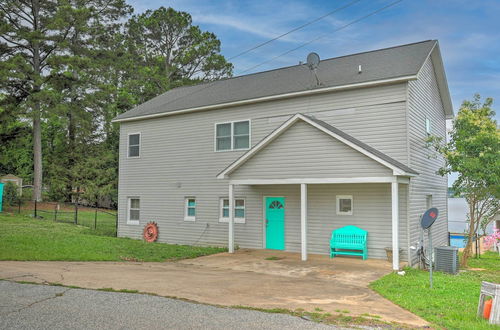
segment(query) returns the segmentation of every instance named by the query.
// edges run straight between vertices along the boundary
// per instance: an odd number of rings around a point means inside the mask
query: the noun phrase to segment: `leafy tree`
[[[18,100],[18,104],[31,119],[32,121],[34,180],[34,198],[40,201],[42,184],[42,143],[41,132],[42,112],[47,110],[44,100],[49,96],[44,90],[49,72],[48,67],[50,58],[58,47],[65,42],[70,27],[63,25],[67,11],[67,6],[58,6],[58,2],[54,0],[33,0],[29,2],[20,0],[0,0],[0,45],[2,61],[0,68],[0,73],[3,90]]]
[[[91,37],[90,31],[100,24],[105,24],[108,20],[119,20],[128,7],[123,0],[34,0],[30,1],[16,0],[0,0],[0,57],[2,61],[0,65],[0,90],[10,97],[3,100],[15,99],[19,107],[32,122],[33,166],[34,199],[41,200],[43,167],[42,162],[42,123],[54,109],[54,104],[61,104],[56,102],[65,98],[60,95],[61,91],[54,87],[54,80],[64,77],[69,88],[75,94],[74,83],[70,80],[76,76],[74,68],[82,59],[76,53],[85,48],[85,40]],[[69,120],[71,126],[75,121]],[[78,104],[72,108],[79,108]],[[61,71],[62,66],[66,69]]]
[[[110,122],[114,117],[174,87],[231,76],[232,66],[220,53],[220,42],[215,35],[192,25],[191,16],[187,13],[161,8],[128,18],[132,9],[122,0],[0,0],[0,136],[0,172],[14,173],[34,183],[34,199],[41,200],[42,172],[49,198],[56,200],[71,200],[74,193],[93,203],[106,198],[116,201],[118,162],[119,126]]]
[[[100,38],[108,30],[119,31],[123,23],[119,21],[131,13],[131,7],[125,4],[124,0],[90,0],[72,2],[72,28],[68,36],[65,51],[52,60],[52,78],[50,82],[50,86],[57,96],[52,116],[47,122],[47,130],[56,143],[47,146],[49,165],[47,174],[50,185],[50,194],[52,199],[71,200],[75,191],[85,191],[85,184],[91,184],[92,177],[87,181],[82,181],[81,163],[87,163],[89,159],[98,160],[107,156],[95,152],[95,145],[102,143],[103,135],[101,128],[106,109],[101,106],[110,100],[108,96],[97,92],[102,86],[98,77],[100,68],[110,64],[102,60],[102,53],[95,39]],[[113,152],[106,149],[106,153]]]
[[[500,191],[500,131],[494,118],[494,113],[491,107],[493,100],[489,97],[482,104],[480,97],[477,93],[472,101],[464,101],[453,123],[453,128],[450,133],[451,141],[444,144],[441,138],[432,137],[428,140],[445,159],[446,165],[438,172],[443,175],[453,172],[458,173],[458,177],[452,186],[459,196],[463,196],[467,201],[469,208],[468,216],[469,226],[467,243],[461,258],[461,265],[465,267],[468,259],[472,254],[472,245],[479,228],[492,221],[494,216],[500,211],[499,205]]]
[[[127,51],[140,61],[136,63],[135,79],[140,85],[132,86],[141,91],[137,94],[143,96],[143,102],[172,88],[201,81],[217,79],[231,75],[233,66],[220,54],[220,42],[214,34],[209,32],[204,32],[197,26],[192,26],[192,18],[188,13],[176,11],[171,8],[160,7],[156,10],[148,10],[142,14],[133,16],[127,23]]]

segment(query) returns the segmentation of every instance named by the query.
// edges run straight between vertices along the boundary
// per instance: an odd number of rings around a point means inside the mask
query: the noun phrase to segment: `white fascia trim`
[[[302,120],[317,128],[322,131],[370,158],[393,170],[393,175],[408,176],[416,176],[412,173],[407,173],[395,166],[378,157],[370,152],[359,146],[334,133],[304,116],[300,114],[296,114],[271,134],[261,141],[241,157],[229,166],[223,171],[217,175],[217,179],[225,179],[232,172],[244,163],[244,162],[271,142],[285,130],[299,120]]]
[[[121,119],[113,119],[112,122],[123,122],[132,121],[162,117],[186,113],[198,111],[202,111],[243,105],[275,100],[295,97],[336,91],[374,86],[388,84],[404,82],[417,79],[417,75],[410,75],[395,78],[385,79],[367,82],[350,84],[343,85],[296,92],[287,93],[269,96],[237,101],[218,104],[177,110],[164,113],[160,113]]]
[[[389,183],[396,182],[398,177],[390,176],[388,177],[363,177],[341,178],[301,178],[279,179],[250,179],[230,180],[228,184],[241,185],[262,185],[285,184],[331,184],[354,183]]]

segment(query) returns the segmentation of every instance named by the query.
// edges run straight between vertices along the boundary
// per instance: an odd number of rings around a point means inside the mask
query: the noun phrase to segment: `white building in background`
[[[468,228],[467,216],[469,208],[465,198],[456,198],[448,197],[448,228],[449,232],[454,233],[464,233]],[[497,215],[497,219],[489,224],[486,229],[486,234],[492,234],[496,224],[496,228],[500,228],[500,220]],[[481,228],[478,232],[478,234],[483,234]]]

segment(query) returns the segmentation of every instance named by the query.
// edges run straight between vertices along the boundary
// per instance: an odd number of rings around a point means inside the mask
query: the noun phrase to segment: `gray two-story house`
[[[331,231],[347,225],[354,225],[368,231],[368,258],[385,258],[385,247],[393,248],[393,267],[397,270],[400,261],[415,262],[411,247],[420,237],[420,214],[431,206],[438,207],[440,215],[432,230],[435,244],[447,245],[447,178],[435,174],[443,164],[443,159],[430,156],[425,140],[430,135],[445,137],[445,120],[454,116],[438,42],[431,40],[417,43],[323,60],[314,71],[304,64],[171,90],[115,118],[121,127],[119,169],[118,236],[141,238],[144,225],[151,221],[159,223],[159,242],[179,244],[228,246],[230,253],[236,248],[274,249],[297,252],[306,260],[308,253],[328,254]]]

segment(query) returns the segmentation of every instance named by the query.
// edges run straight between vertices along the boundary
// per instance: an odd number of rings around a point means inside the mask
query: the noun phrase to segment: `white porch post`
[[[234,200],[234,188],[233,184],[229,184],[229,215],[228,242],[228,252],[230,253],[234,253]]]
[[[391,183],[391,188],[392,220],[392,246],[393,258],[392,262],[393,266],[393,270],[399,270],[399,202],[398,183],[396,179],[395,181]]]
[[[301,183],[301,257],[302,261],[306,261],[307,259],[307,203],[307,184],[303,183]]]

